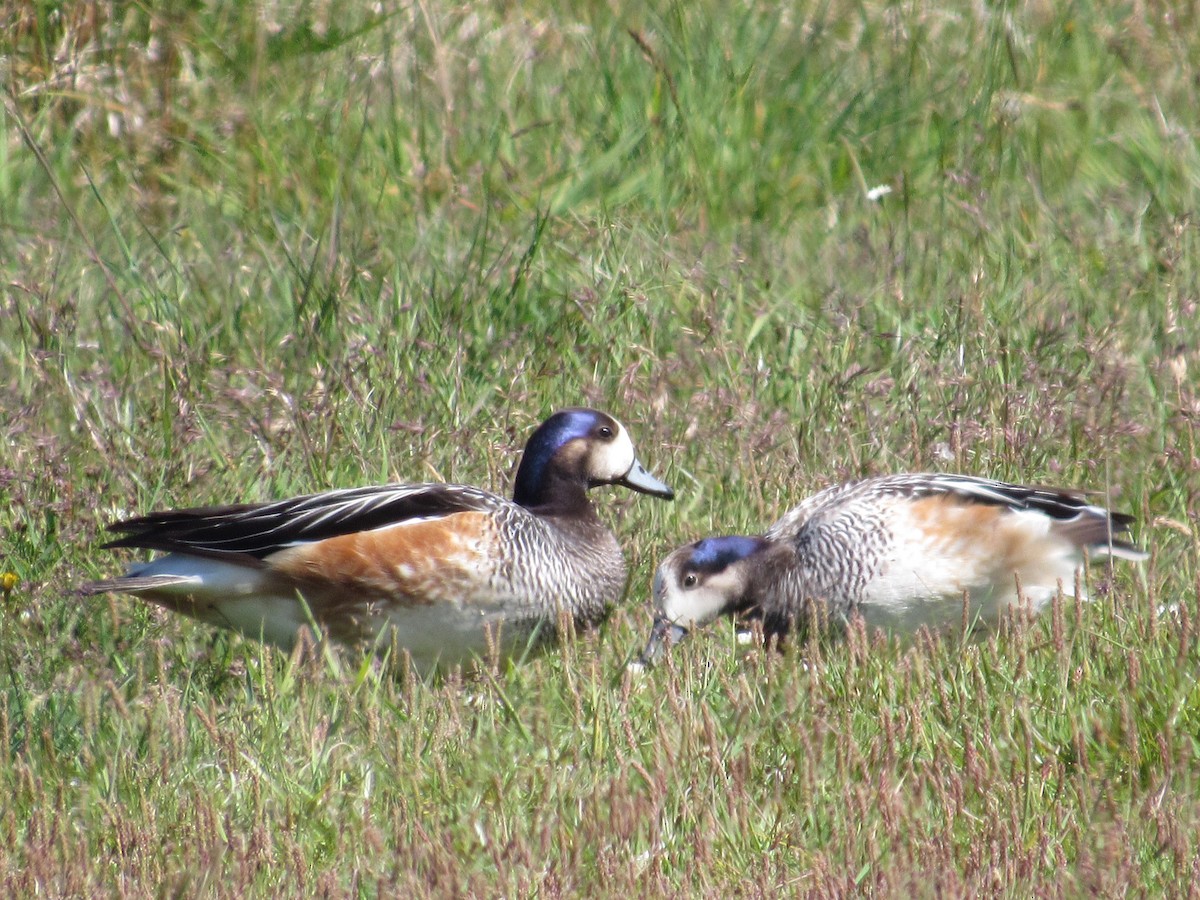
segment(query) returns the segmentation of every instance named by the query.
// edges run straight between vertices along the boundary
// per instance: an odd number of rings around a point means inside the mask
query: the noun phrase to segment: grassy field
[[[393,896],[1144,895],[1200,893],[1200,461],[1200,150],[1200,16],[1194,4],[1012,3],[590,3],[334,4],[0,4],[0,569],[7,573],[0,626],[0,896]],[[553,408],[585,402],[610,410],[629,425],[644,461],[679,490],[674,505],[607,490],[595,498],[625,545],[633,571],[626,598],[602,630],[520,667],[423,684],[345,656],[283,655],[124,599],[72,597],[80,581],[117,573],[123,560],[98,548],[107,521],[150,508],[258,499],[391,480],[457,480],[507,491],[524,437]],[[649,627],[648,584],[656,558],[702,533],[759,530],[807,493],[843,477],[924,468],[1085,487],[1137,516],[1148,563],[1088,573],[1093,598],[981,640],[923,636],[906,644],[866,636],[774,654],[739,648],[726,627],[695,638],[642,679],[622,674]]]

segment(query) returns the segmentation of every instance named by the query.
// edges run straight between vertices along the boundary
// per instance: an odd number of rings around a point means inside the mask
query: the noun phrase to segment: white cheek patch
[[[633,444],[625,428],[618,423],[617,432],[611,441],[596,445],[589,460],[589,475],[593,480],[608,482],[619,480],[628,474],[636,461],[636,455]]]
[[[672,623],[689,629],[705,625],[717,618],[729,609],[738,597],[742,586],[741,579],[735,574],[727,570],[703,578],[701,582],[691,587],[683,587],[674,573],[663,573],[661,569],[655,584],[655,600],[661,614]]]

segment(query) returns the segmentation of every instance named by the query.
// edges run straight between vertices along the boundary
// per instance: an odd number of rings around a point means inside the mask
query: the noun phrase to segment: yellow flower
[[[19,583],[19,579],[17,575],[9,570],[0,574],[0,591],[1,589],[6,600]]]

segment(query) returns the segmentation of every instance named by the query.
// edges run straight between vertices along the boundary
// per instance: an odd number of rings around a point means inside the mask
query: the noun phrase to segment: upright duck
[[[674,492],[642,467],[624,425],[603,412],[575,407],[554,413],[529,438],[516,477],[512,502],[475,487],[452,484],[400,484],[330,491],[274,502],[157,512],[109,526],[124,535],[104,546],[161,550],[168,554],[132,567],[125,576],[83,585],[84,594],[118,591],[133,594],[176,612],[286,648],[293,646],[301,627],[316,625],[323,634],[344,644],[406,651],[419,671],[468,661],[495,648],[509,657],[553,634],[564,611],[582,626],[598,622],[623,592],[627,571],[615,535],[600,521],[585,491],[608,483],[671,500]]]
[[[652,661],[665,645],[682,639],[688,631],[724,615],[761,618],[765,634],[783,636],[792,628],[819,618],[835,628],[859,614],[869,626],[903,632],[960,621],[966,596],[973,622],[995,624],[1005,609],[1024,597],[1036,611],[1046,605],[1060,589],[1071,595],[1085,553],[1137,561],[1147,555],[1116,535],[1127,532],[1133,517],[1088,503],[1078,491],[1018,485],[962,475],[899,474],[828,487],[785,514],[761,536],[712,536],[675,550],[661,563],[652,586],[656,621],[642,661]]]

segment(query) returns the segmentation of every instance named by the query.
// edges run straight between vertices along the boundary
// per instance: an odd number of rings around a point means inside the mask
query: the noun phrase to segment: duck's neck
[[[744,568],[744,590],[734,608],[738,615],[772,610],[780,605],[779,595],[782,583],[796,568],[795,550],[789,542],[770,542],[740,563]]]
[[[770,550],[762,556],[753,575],[753,591],[765,633],[781,641],[786,639],[790,633],[797,629],[803,634],[814,619],[828,627],[829,609],[821,588],[812,582],[812,578],[798,558],[795,546],[789,541],[774,542]]]
[[[515,503],[541,515],[569,515],[590,518],[595,518],[595,513],[586,493],[587,485],[582,481],[549,468],[535,473],[528,471],[523,464],[518,472],[514,487],[513,499]]]

